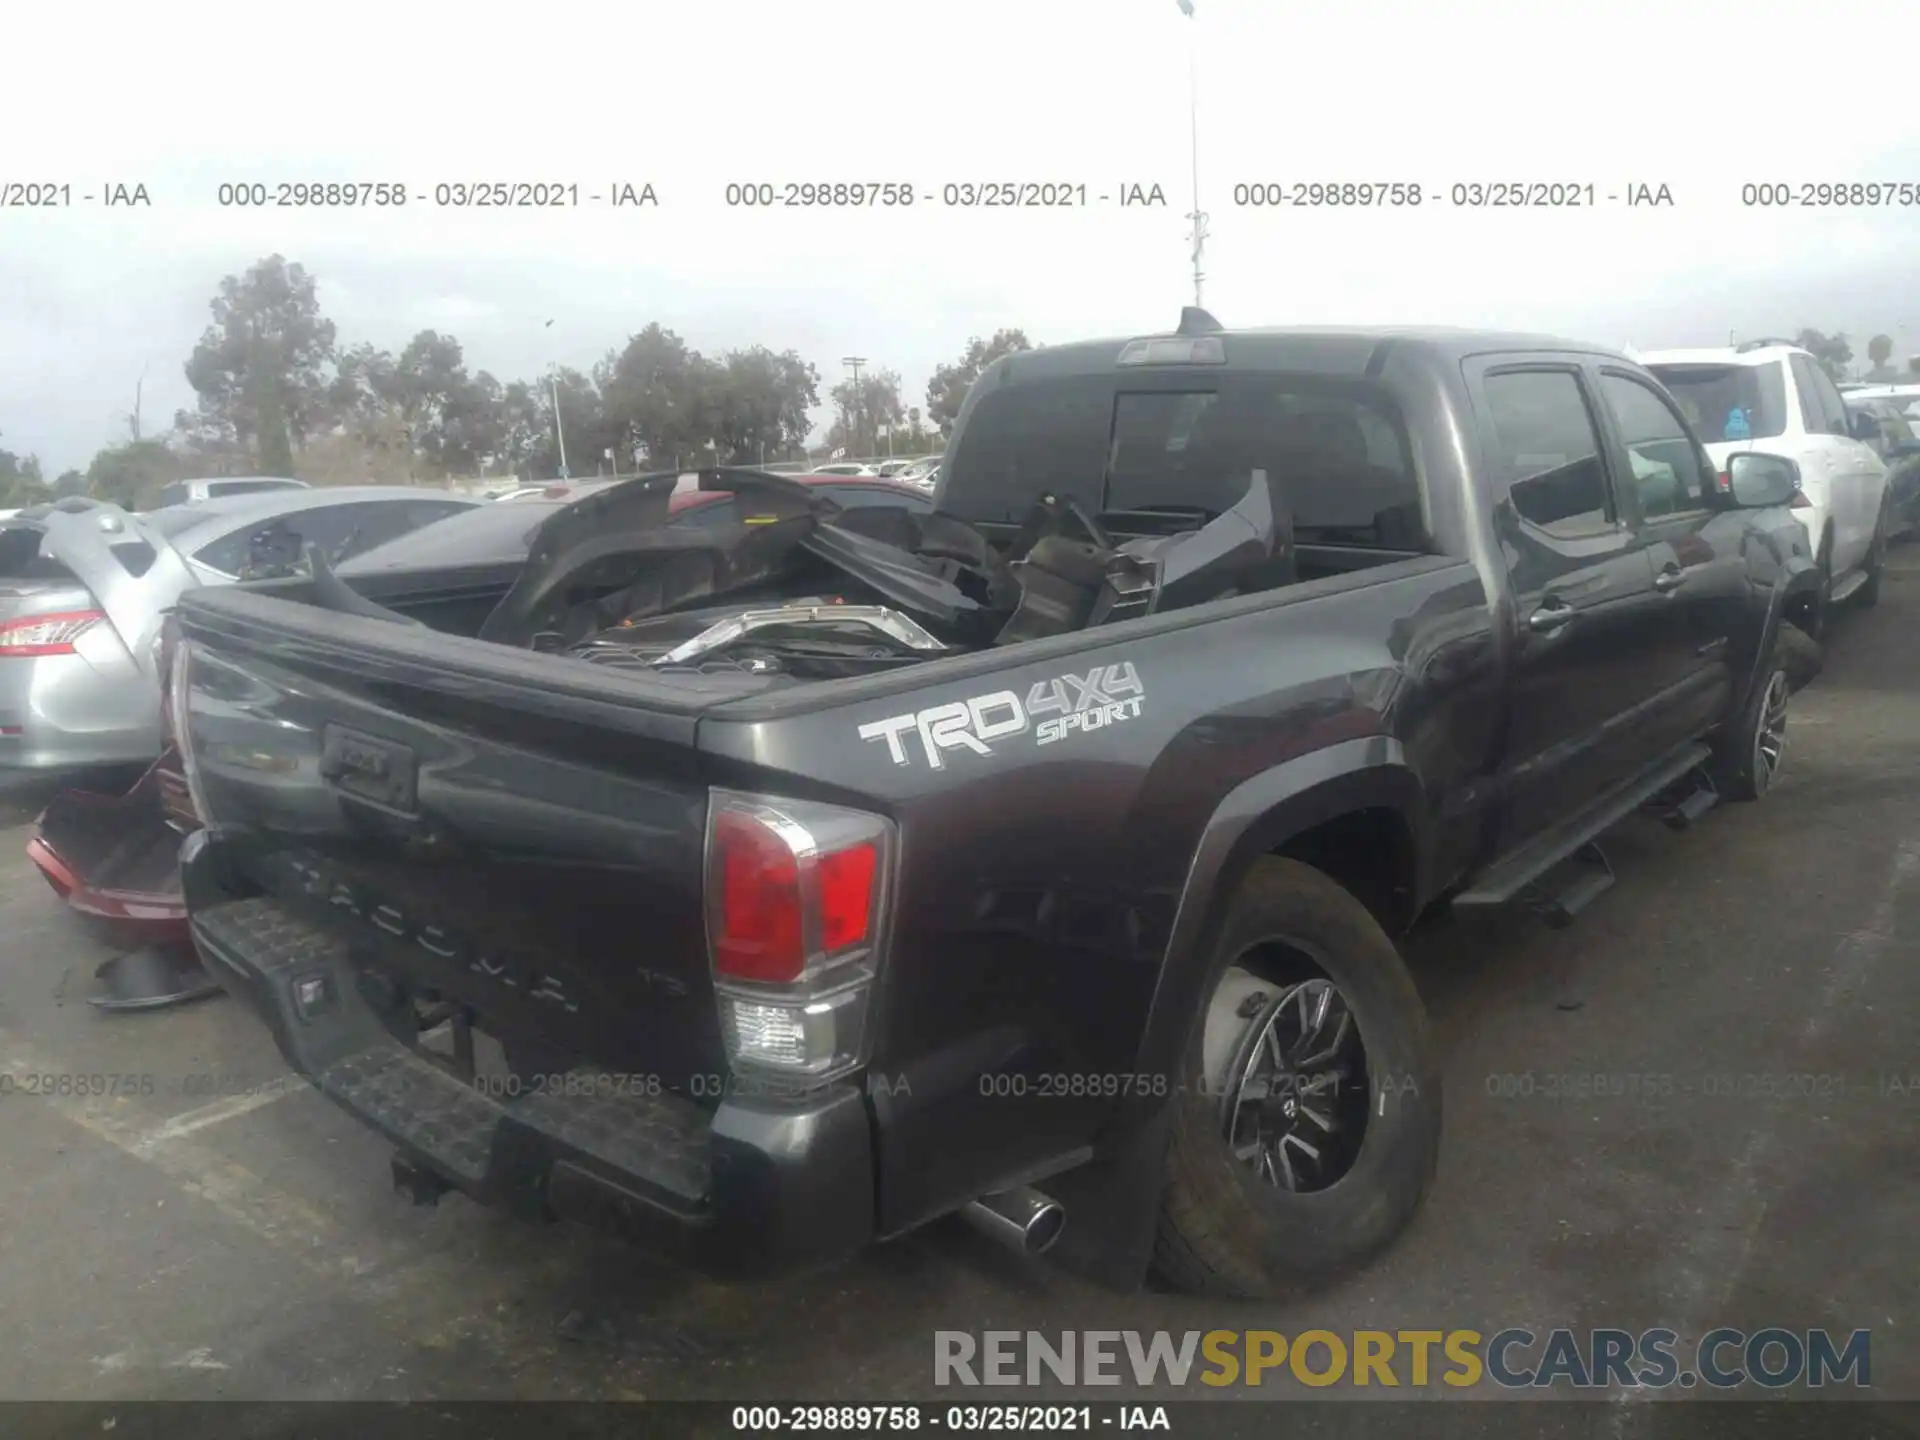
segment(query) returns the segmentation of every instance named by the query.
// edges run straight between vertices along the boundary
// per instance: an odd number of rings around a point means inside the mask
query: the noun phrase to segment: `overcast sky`
[[[1355,3],[1201,0],[1192,22],[1170,0],[716,1],[498,9],[333,2],[315,11],[205,1],[165,7],[28,6],[13,14],[0,180],[71,182],[72,209],[0,209],[0,448],[40,454],[49,475],[85,464],[123,428],[140,377],[150,432],[194,399],[181,374],[220,278],[276,250],[308,267],[341,340],[397,348],[423,326],[456,334],[471,366],[511,380],[558,362],[583,367],[653,320],[710,354],[753,343],[800,350],[832,384],[849,353],[900,371],[908,404],[970,336],[1017,324],[1038,342],[1166,329],[1191,297],[1185,212],[1191,208],[1188,43],[1198,53],[1200,191],[1211,220],[1204,300],[1227,325],[1393,321],[1535,327],[1643,349],[1814,326],[1846,329],[1859,353],[1878,329],[1920,352],[1920,208],[1846,211],[1743,208],[1743,182],[1920,181],[1920,119],[1911,119],[1900,66],[1874,63],[1874,34],[1897,56],[1913,48],[1910,7],[1856,2],[1816,83],[1774,63],[1828,27],[1812,4]],[[1469,213],[1444,204],[1342,213],[1235,207],[1236,183],[1403,180],[1433,189],[1501,179],[1593,183],[1597,209]],[[436,183],[478,180],[653,184],[658,208],[488,213],[434,207]],[[215,203],[222,181],[403,181],[419,199],[396,211],[236,211]],[[846,213],[729,209],[728,182],[907,181],[935,203]],[[938,203],[946,182],[1051,181],[1086,185],[1087,209],[961,212]],[[79,199],[115,181],[146,186],[150,208],[109,211]],[[1162,187],[1163,209],[1099,203],[1129,184]],[[1670,209],[1607,202],[1637,184],[1670,187]]]

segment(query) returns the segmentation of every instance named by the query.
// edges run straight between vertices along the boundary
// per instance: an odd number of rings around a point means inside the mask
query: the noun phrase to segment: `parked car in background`
[[[875,476],[876,472],[873,467],[861,462],[838,462],[816,467],[808,473],[820,475],[859,476]]]
[[[936,484],[942,456],[929,456],[914,460],[904,469],[892,478],[931,490]]]
[[[1907,400],[1891,396],[1880,398],[1855,392],[1845,396],[1849,411],[1872,419],[1875,431],[1869,441],[1888,468],[1889,509],[1891,518],[1890,537],[1897,538],[1911,533],[1920,522],[1920,438]]]
[[[278,477],[217,477],[171,482],[162,488],[155,509],[159,509],[223,498],[281,490],[308,489],[307,483],[296,479]]]
[[[303,542],[318,543],[337,561],[482,502],[441,491],[408,487],[298,488],[203,500],[138,516],[110,503],[77,498],[31,508],[0,525],[0,768],[57,769],[85,765],[151,761],[161,749],[159,692],[152,649],[165,611],[189,588],[224,583],[298,557]]]
[[[1778,455],[1796,462],[1803,487],[1794,505],[1811,541],[1821,575],[1821,600],[1814,626],[1817,639],[1833,606],[1850,599],[1869,606],[1877,601],[1885,548],[1894,524],[1888,508],[1888,468],[1865,438],[1869,430],[1854,416],[1834,382],[1809,352],[1789,344],[1761,342],[1744,346],[1645,352],[1637,356],[1674,396],[1724,476],[1730,456],[1747,451]]]

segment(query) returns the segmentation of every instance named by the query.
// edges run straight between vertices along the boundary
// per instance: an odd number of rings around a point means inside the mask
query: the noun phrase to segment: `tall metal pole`
[[[557,387],[557,370],[550,373],[550,392],[553,404],[557,446],[559,454],[559,479],[564,480],[571,478],[567,460],[561,412]]]
[[[561,413],[557,385],[557,367],[550,370],[550,393],[553,406],[557,445],[559,456],[559,479],[565,480],[570,478],[565,446]],[[548,318],[543,328],[550,329],[554,321]]]
[[[857,460],[861,439],[861,423],[864,417],[864,394],[861,388],[860,371],[867,362],[865,357],[843,357],[843,364],[849,367],[852,373],[854,408],[853,414],[849,417],[853,426],[852,447],[856,453],[848,457]]]
[[[1192,226],[1190,235],[1195,307],[1201,307],[1204,277],[1202,267],[1204,244],[1208,236],[1207,227],[1208,215],[1201,209],[1198,176],[1197,102],[1197,42],[1194,28],[1189,27],[1190,126],[1193,208],[1188,217]],[[1195,16],[1194,0],[1176,0],[1181,10],[1192,22]]]

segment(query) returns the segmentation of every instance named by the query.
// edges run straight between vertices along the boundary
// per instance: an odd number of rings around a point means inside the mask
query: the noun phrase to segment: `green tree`
[[[51,499],[51,490],[44,482],[40,461],[36,455],[21,456],[0,448],[0,509],[19,509]]]
[[[330,384],[326,369],[334,354],[335,326],[320,313],[314,277],[276,253],[237,276],[225,276],[210,306],[214,323],[206,330],[186,364],[184,374],[198,397],[198,413],[188,428],[201,439],[250,451],[264,473],[292,475],[294,449],[327,420],[330,409]]]
[[[1000,329],[989,339],[971,338],[965,351],[957,362],[940,366],[934,373],[927,389],[927,409],[929,418],[943,436],[949,434],[963,402],[974,381],[989,364],[1005,355],[1028,350],[1034,347],[1020,328]]]
[[[1898,379],[1898,373],[1890,364],[1894,343],[1891,335],[1879,334],[1871,338],[1868,347],[1868,356],[1872,366],[1866,378],[1879,382],[1890,382]]]
[[[412,451],[426,471],[440,477],[475,474],[481,457],[497,448],[499,386],[491,375],[469,376],[461,346],[456,338],[427,329],[418,333],[399,355],[385,381],[386,398],[399,408],[409,434]]]
[[[881,369],[862,374],[857,390],[851,377],[832,387],[831,396],[837,415],[828,432],[828,448],[845,448],[851,456],[885,451],[880,437],[885,426],[899,426],[907,414],[900,395],[900,376],[895,370]]]
[[[774,458],[803,447],[811,425],[810,412],[818,402],[818,371],[794,352],[775,353],[762,346],[728,353],[719,367],[705,377],[710,391],[717,397],[716,435],[732,460],[751,463]]]
[[[53,482],[52,491],[54,498],[63,498],[88,494],[88,483],[85,475],[77,469],[67,469]]]
[[[1853,360],[1853,352],[1844,333],[1839,332],[1829,335],[1811,328],[1802,328],[1793,343],[1809,352],[1835,382],[1846,379],[1848,368]]]
[[[148,508],[157,503],[160,489],[169,482],[183,477],[181,459],[160,440],[141,440],[103,449],[92,459],[85,480],[84,492],[96,498],[119,504],[129,509]]]
[[[619,448],[643,447],[654,463],[671,464],[673,455],[700,451],[719,436],[723,410],[719,402],[722,380],[715,367],[674,332],[654,323],[630,337],[622,349],[603,363],[601,378],[605,400],[604,416]]]

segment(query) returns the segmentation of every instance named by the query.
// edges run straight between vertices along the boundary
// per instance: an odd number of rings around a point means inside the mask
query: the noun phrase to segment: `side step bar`
[[[1692,787],[1683,791],[1679,786],[1650,800],[1644,809],[1674,831],[1687,829],[1720,802],[1721,797],[1709,772],[1703,769],[1691,775]]]
[[[1678,749],[1658,764],[1623,785],[1571,821],[1531,840],[1489,868],[1473,887],[1457,895],[1451,903],[1462,907],[1504,905],[1540,883],[1551,869],[1576,856],[1584,859],[1589,872],[1554,896],[1554,911],[1569,918],[1612,884],[1612,873],[1594,844],[1598,837],[1657,795],[1709,761],[1712,752],[1706,744],[1693,743]],[[1598,882],[1591,876],[1603,870],[1607,878]],[[1571,909],[1565,902],[1570,898],[1578,902]]]

